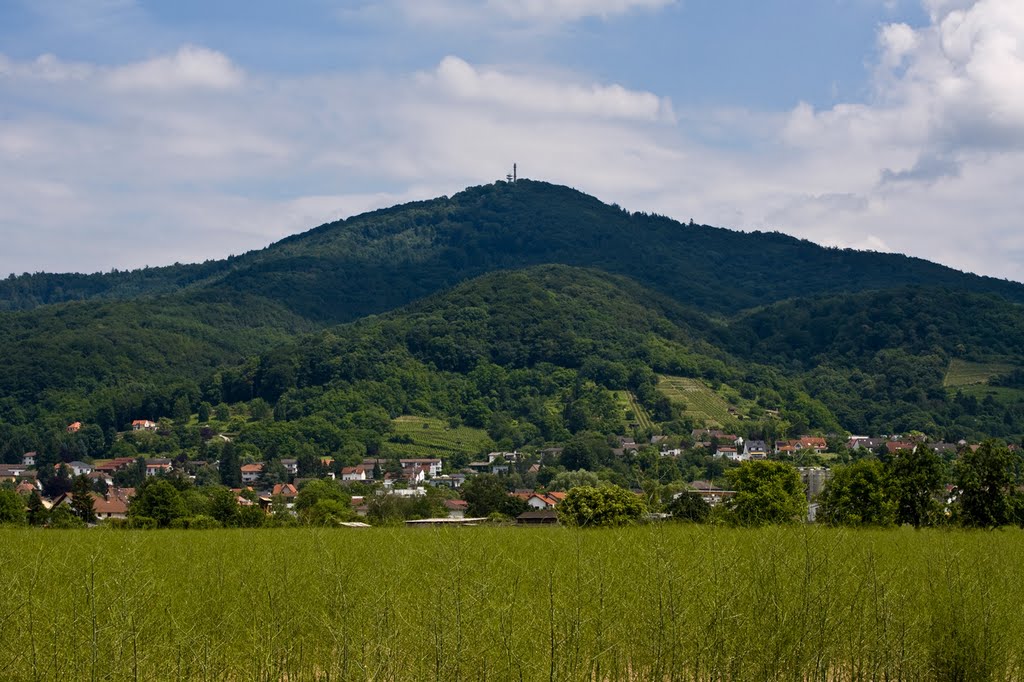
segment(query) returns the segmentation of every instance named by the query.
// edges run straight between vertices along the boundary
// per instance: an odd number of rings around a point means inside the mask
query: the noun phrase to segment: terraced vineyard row
[[[395,442],[389,441],[384,445],[387,454],[409,457],[430,457],[462,453],[472,456],[492,449],[494,445],[486,431],[465,426],[451,427],[444,421],[436,418],[409,416],[401,416],[392,421],[396,438],[407,442]]]
[[[729,413],[730,405],[721,396],[708,386],[699,380],[689,378],[659,375],[658,389],[672,401],[686,405],[685,414],[693,418],[698,423],[710,427],[721,427],[735,420],[735,416]]]
[[[630,420],[626,414],[626,421],[635,424],[643,429],[653,428],[653,421],[647,411],[637,400],[634,394],[629,391],[615,391],[614,393],[616,400],[623,410],[624,414],[631,411],[633,416]]]

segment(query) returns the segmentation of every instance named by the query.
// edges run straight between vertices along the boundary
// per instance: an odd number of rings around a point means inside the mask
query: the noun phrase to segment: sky
[[[397,203],[440,196],[503,178],[517,162],[520,176],[571,186],[626,208],[740,230],[777,230],[826,245],[905,253],[982,274],[1024,281],[1024,11],[1019,0],[301,0],[0,0],[0,274],[45,271],[94,272],[220,258],[254,249],[328,221]]]

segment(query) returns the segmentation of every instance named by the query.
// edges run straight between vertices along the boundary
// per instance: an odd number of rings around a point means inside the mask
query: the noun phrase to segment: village
[[[447,466],[441,457],[392,458],[368,457],[347,466],[330,457],[322,457],[315,472],[302,471],[297,458],[282,458],[273,462],[250,461],[237,464],[237,486],[213,484],[231,492],[231,503],[248,514],[252,526],[263,525],[261,517],[298,520],[297,499],[310,480],[327,481],[343,496],[345,512],[326,517],[329,524],[362,527],[374,521],[373,504],[386,499],[412,502],[429,497],[432,504],[388,518],[412,525],[472,524],[497,520],[521,524],[558,524],[558,507],[574,484],[598,483],[598,475],[585,470],[572,472],[559,465],[561,446],[546,449],[487,453],[461,467]],[[622,460],[656,452],[659,459],[703,459],[712,475],[691,480],[671,489],[673,499],[685,495],[698,497],[711,509],[727,504],[737,493],[729,488],[724,472],[743,463],[770,460],[789,462],[799,474],[808,505],[806,521],[815,522],[819,497],[832,475],[832,465],[862,458],[890,458],[922,448],[950,461],[963,451],[976,451],[980,444],[929,441],[921,434],[891,437],[850,436],[844,439],[807,435],[770,443],[708,428],[692,430],[689,440],[656,435],[643,444],[623,435],[616,438],[611,453]],[[41,471],[38,453],[26,452],[18,464],[0,464],[0,486],[15,492],[30,512],[41,507],[44,526],[64,517],[94,525],[128,525],[138,488],[155,479],[195,486],[210,486],[215,471],[224,476],[224,463],[155,457],[117,457],[109,459],[58,461]],[[480,504],[464,493],[487,478],[504,491],[509,503]],[[158,425],[150,420],[134,420],[132,431],[156,432]],[[651,496],[651,486],[640,483],[629,487],[638,497]],[[956,496],[953,484],[946,484],[946,504]],[[67,426],[69,434],[78,431],[83,425],[78,421]],[[648,518],[663,519],[670,515],[652,511]],[[91,504],[74,499],[87,491]],[[1010,452],[1019,452],[1018,444],[1009,444]]]

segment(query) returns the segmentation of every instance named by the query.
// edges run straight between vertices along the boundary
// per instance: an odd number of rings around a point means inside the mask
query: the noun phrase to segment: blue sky
[[[93,271],[217,258],[242,252],[332,219],[401,201],[427,198],[500,178],[515,160],[525,176],[571,185],[623,206],[738,229],[776,229],[825,244],[909,253],[975,272],[1024,280],[1024,198],[1017,189],[1024,183],[1024,12],[1018,0],[434,0],[175,1],[127,0],[0,0],[0,244],[0,272]]]

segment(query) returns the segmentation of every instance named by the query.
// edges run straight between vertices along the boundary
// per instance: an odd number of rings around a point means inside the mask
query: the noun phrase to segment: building
[[[23,453],[22,464],[27,467],[34,466],[36,461],[37,453],[34,451]]]
[[[165,458],[153,458],[145,460],[145,473],[147,477],[155,476],[161,474],[167,474],[171,472],[172,468],[172,460]]]
[[[249,463],[241,466],[241,480],[243,484],[247,484],[256,483],[262,474],[263,468],[263,463]]]
[[[87,463],[79,461],[72,461],[67,464],[71,471],[73,476],[77,477],[78,476],[91,474],[93,471],[93,466]]]
[[[465,518],[468,508],[468,503],[463,500],[445,500],[444,505],[448,512],[449,518],[458,519]]]
[[[823,467],[799,467],[798,471],[806,489],[806,493],[808,502],[815,500],[831,477],[832,473],[830,469]]]
[[[743,453],[746,459],[754,460],[767,459],[768,450],[765,441],[761,440],[749,440],[744,443]]]
[[[298,466],[297,459],[288,459],[282,458],[280,462],[286,473],[293,476],[298,474]]]
[[[342,476],[342,481],[365,481],[369,478],[367,470],[364,466],[356,466],[354,467],[344,467],[341,472]]]
[[[151,421],[147,420],[133,420],[131,427],[133,431],[138,431],[142,430],[149,431],[155,431],[157,428],[157,424]]]
[[[76,433],[81,430],[82,424],[79,420],[70,424],[66,428],[66,433]]]
[[[441,474],[442,467],[442,460],[435,458],[412,458],[408,459],[400,459],[399,462],[403,470],[413,469],[427,467],[425,474],[434,477]]]
[[[678,493],[676,496],[687,494],[697,494],[710,506],[714,507],[724,502],[737,494],[733,491],[720,488],[710,481],[706,480],[697,480],[689,483],[690,490]]]

